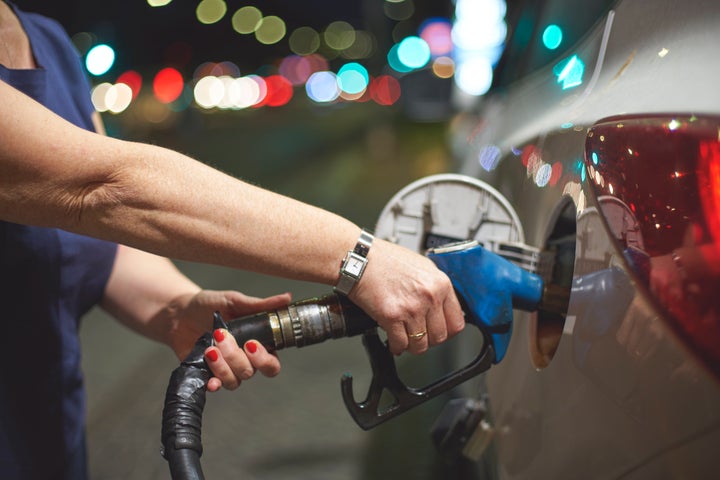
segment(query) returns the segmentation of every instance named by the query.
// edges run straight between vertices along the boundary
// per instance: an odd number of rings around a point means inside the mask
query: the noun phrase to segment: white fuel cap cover
[[[494,188],[482,181],[468,176],[456,174],[440,174],[426,177],[411,183],[396,194],[386,205],[380,215],[374,232],[376,237],[395,243],[422,254],[428,249],[457,241],[476,240],[485,247],[494,251],[497,244],[524,244],[524,233],[516,212],[505,198]]]

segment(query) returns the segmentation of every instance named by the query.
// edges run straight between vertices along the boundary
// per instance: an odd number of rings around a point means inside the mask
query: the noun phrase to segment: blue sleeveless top
[[[0,221],[0,347],[5,365],[0,373],[0,477],[4,479],[70,479],[85,478],[84,445],[85,401],[78,331],[80,317],[100,301],[114,262],[117,245],[55,229],[27,226]],[[84,73],[78,53],[61,26],[48,18],[23,12],[9,3],[19,18],[28,36],[38,68],[33,70],[12,70],[0,65],[0,78],[78,126],[93,131],[89,83]],[[3,110],[0,98],[0,115],[13,115]]]

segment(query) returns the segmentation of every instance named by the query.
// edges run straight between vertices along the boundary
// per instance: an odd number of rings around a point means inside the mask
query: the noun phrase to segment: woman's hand
[[[376,238],[369,253],[366,270],[362,278],[350,293],[350,298],[376,321],[387,333],[390,351],[397,355],[406,350],[414,354],[424,353],[430,346],[439,344],[458,333],[465,327],[464,316],[450,280],[431,260],[408,249]]]
[[[247,341],[241,349],[234,338],[226,329],[216,329],[213,334],[216,345],[207,348],[205,352],[205,358],[215,376],[210,379],[207,386],[209,391],[216,391],[223,387],[232,390],[236,389],[242,381],[251,378],[258,370],[267,377],[274,377],[280,372],[280,364],[277,356],[268,352],[262,344],[254,340]]]
[[[184,358],[192,348],[199,337],[212,327],[213,312],[217,311],[227,320],[269,310],[278,309],[289,304],[291,297],[289,293],[281,294],[265,298],[251,297],[236,291],[215,291],[203,290],[194,294],[181,296],[173,301],[169,310],[174,318],[175,331],[174,340],[171,344],[180,359]],[[215,346],[208,347],[205,352],[205,358],[214,376],[208,382],[208,391],[216,391],[223,387],[233,390],[239,386],[242,381],[251,378],[258,370],[267,377],[276,376],[280,371],[280,363],[278,357],[268,352],[262,344],[252,339],[240,347],[233,336],[225,328],[213,331]]]
[[[263,298],[248,296],[236,291],[218,291],[202,290],[179,271],[169,259],[125,246],[119,245],[113,270],[107,284],[101,304],[106,311],[127,326],[147,337],[166,344],[172,348],[180,360],[186,358],[200,337],[212,328],[213,312],[218,311],[227,320],[269,310],[274,310],[287,305],[292,300],[289,293]],[[207,387],[213,392],[222,386],[233,389],[259,369],[266,376],[278,375],[280,368],[279,360],[257,342],[249,342],[241,348],[227,332],[215,333],[216,346],[208,348],[206,357],[214,376]]]

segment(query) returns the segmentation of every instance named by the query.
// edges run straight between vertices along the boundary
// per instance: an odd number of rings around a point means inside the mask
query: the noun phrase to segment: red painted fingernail
[[[213,335],[216,342],[221,342],[224,340],[225,336],[223,331],[219,329],[218,329],[213,332]]]
[[[250,341],[252,342],[247,342],[245,346],[249,353],[254,353],[256,352],[258,347],[257,344],[257,343]]]
[[[206,353],[207,358],[211,361],[214,362],[218,360],[218,352],[215,350],[211,350]]]

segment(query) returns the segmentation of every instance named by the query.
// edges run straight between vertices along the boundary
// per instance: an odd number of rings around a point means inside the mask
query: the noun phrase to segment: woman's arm
[[[336,283],[341,259],[355,244],[361,229],[342,217],[232,178],[184,155],[158,146],[116,140],[77,128],[1,81],[0,94],[4,111],[0,121],[0,218],[13,222],[54,227],[109,240],[168,257],[216,264],[332,285]],[[465,321],[449,280],[426,258],[391,243],[377,240],[369,252],[369,264],[363,277],[350,296],[387,331],[392,352],[399,353],[408,348],[416,354],[460,331]],[[410,343],[407,334],[428,331],[428,335]]]
[[[152,145],[121,141],[77,128],[4,83],[0,82],[0,96],[5,114],[0,116],[0,217],[13,222],[56,227],[125,244],[173,258],[190,259],[329,283],[335,280],[339,261],[358,236],[359,229],[350,222],[327,212],[240,181],[176,152]]]

